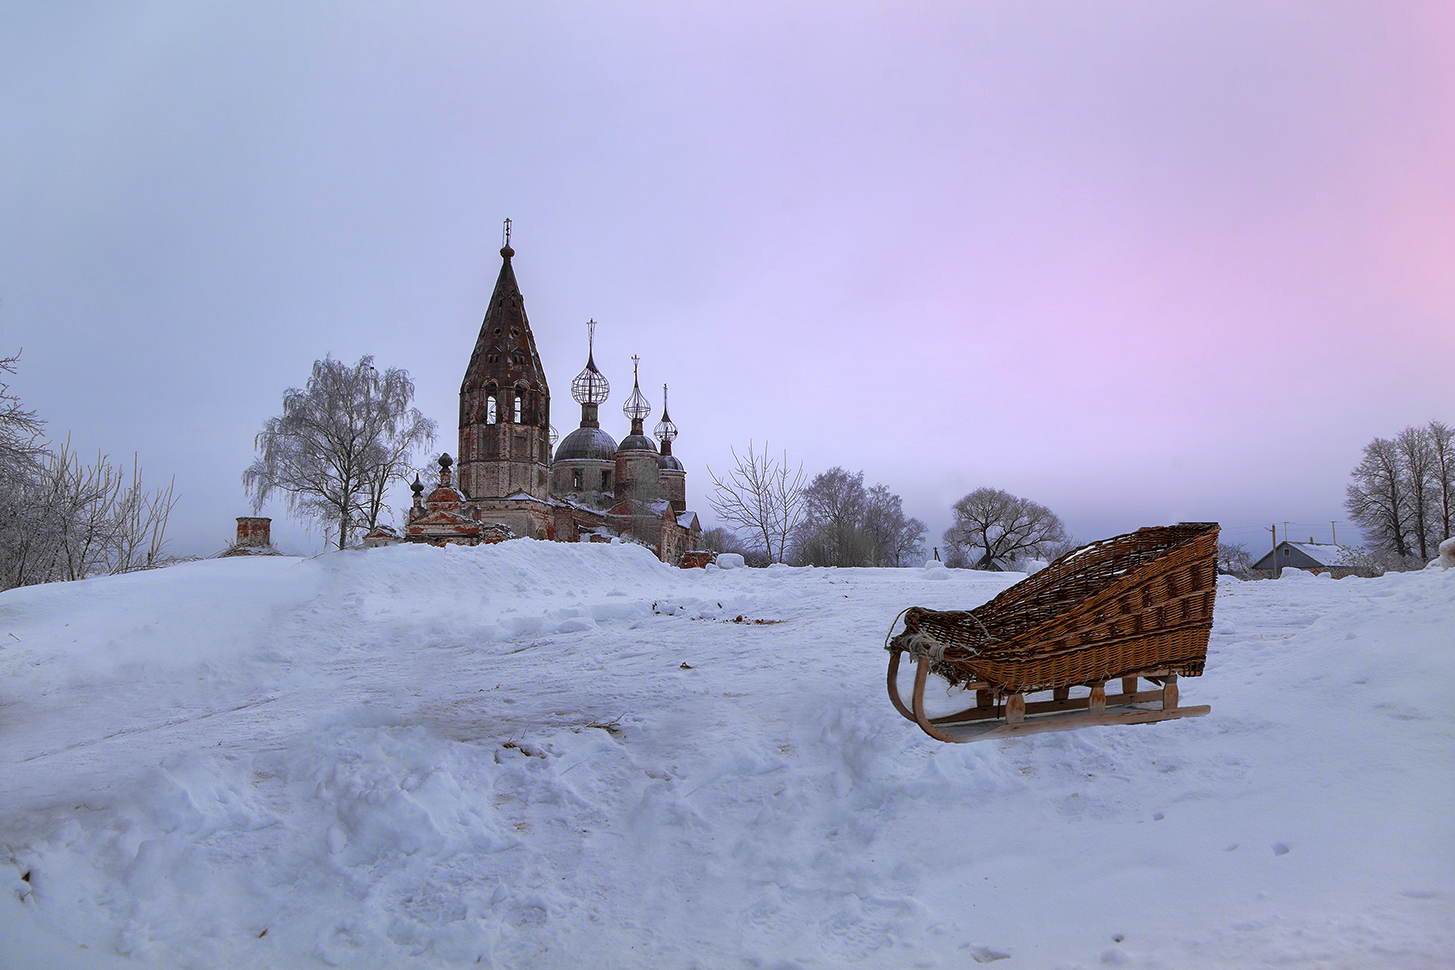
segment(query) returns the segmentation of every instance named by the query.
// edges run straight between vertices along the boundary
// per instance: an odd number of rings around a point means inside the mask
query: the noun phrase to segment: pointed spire
[[[661,454],[666,455],[671,455],[671,443],[678,435],[678,429],[670,418],[668,410],[668,385],[664,383],[663,388],[664,405],[661,419],[654,428],[654,434],[661,443]]]
[[[639,356],[633,355],[634,375],[634,388],[632,394],[623,406],[623,412],[632,420],[632,429],[631,434],[639,436],[643,434],[643,421],[651,413],[650,406],[642,394],[639,386],[638,373]]]
[[[480,388],[490,383],[502,389],[522,381],[547,393],[544,374],[511,262],[514,251],[509,244],[510,220],[506,220],[503,232],[506,244],[501,250],[502,263],[466,373],[464,383],[466,387]]]

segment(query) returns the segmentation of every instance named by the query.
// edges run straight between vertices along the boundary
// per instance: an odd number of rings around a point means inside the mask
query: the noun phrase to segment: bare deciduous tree
[[[865,489],[862,472],[850,473],[838,466],[816,476],[804,490],[805,516],[794,537],[796,558],[801,564],[844,567],[863,566],[897,566],[921,549],[925,526],[921,521],[904,516],[901,498],[880,484]]]
[[[746,456],[739,456],[732,450],[736,465],[722,477],[707,468],[715,489],[710,503],[720,519],[748,533],[751,543],[761,542],[770,562],[783,562],[785,545],[803,518],[803,469],[790,473],[785,452],[781,461],[768,457],[766,441],[762,454],[756,452],[751,441]]]
[[[40,443],[44,423],[37,417],[35,411],[25,409],[17,397],[11,393],[8,383],[0,381],[0,489],[7,489],[29,480],[38,469],[43,450]],[[0,372],[13,374],[20,356],[17,352],[14,356],[0,358]],[[4,499],[5,492],[0,490],[0,502]]]
[[[1346,489],[1345,507],[1353,521],[1360,526],[1366,542],[1376,551],[1392,558],[1394,562],[1407,563],[1410,558],[1413,514],[1399,447],[1390,439],[1376,438],[1364,447],[1364,457],[1351,474],[1354,481]]]
[[[952,506],[954,524],[944,533],[944,540],[951,550],[953,561],[970,560],[977,569],[1001,570],[1018,559],[1042,554],[1048,547],[1066,541],[1068,537],[1061,519],[1044,506],[998,489],[980,488],[966,495]]]
[[[129,482],[123,469],[99,453],[95,465],[83,465],[70,449],[69,441],[53,451],[39,443],[42,422],[0,383],[0,589],[130,571],[161,563],[168,517],[175,503],[173,484],[151,493],[143,487],[139,462],[135,456]],[[18,356],[0,359],[0,370],[13,373]]]
[[[814,477],[804,489],[804,518],[794,536],[796,560],[803,565],[849,567],[871,565],[873,552],[872,540],[862,528],[867,499],[862,472],[850,473],[837,466]]]
[[[1217,567],[1219,572],[1225,574],[1242,578],[1246,578],[1250,573],[1253,560],[1252,556],[1243,543],[1218,543],[1217,550]]]
[[[1411,553],[1417,548],[1421,564],[1429,560],[1431,554],[1429,518],[1432,511],[1434,455],[1426,428],[1408,427],[1396,437],[1394,442],[1404,481],[1410,511]]]
[[[411,452],[433,440],[437,425],[411,406],[415,388],[406,371],[392,368],[380,375],[367,355],[351,366],[330,357],[315,362],[306,388],[285,391],[282,415],[269,418],[254,440],[259,455],[242,476],[257,512],[274,492],[284,493],[289,509],[301,518],[317,517],[338,530],[338,547],[345,548],[357,527],[373,528],[383,511],[386,491],[391,482],[408,480]]]
[[[865,528],[873,540],[876,550],[875,561],[877,565],[899,567],[923,556],[923,540],[928,527],[918,518],[905,516],[901,498],[880,484],[869,489],[866,505]]]
[[[1432,502],[1434,506],[1432,522],[1435,526],[1436,544],[1455,534],[1455,428],[1438,421],[1431,421],[1426,429],[1431,450],[1433,487]]]

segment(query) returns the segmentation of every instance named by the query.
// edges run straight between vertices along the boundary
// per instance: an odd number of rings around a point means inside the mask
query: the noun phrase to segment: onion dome
[[[672,456],[672,442],[678,435],[678,429],[671,420],[668,411],[668,386],[664,383],[663,387],[664,403],[662,418],[654,428],[654,434],[661,443],[661,454],[659,460],[659,468],[666,470],[683,470],[683,466],[679,460]]]
[[[634,385],[633,392],[623,407],[623,411],[631,420],[631,433],[619,444],[618,451],[647,451],[656,452],[657,448],[650,438],[645,435],[643,428],[645,418],[650,415],[650,406],[641,392],[637,377],[638,357],[633,356],[634,368]]]
[[[654,428],[654,435],[662,442],[664,454],[670,454],[670,442],[678,436],[678,429],[671,420],[668,411],[668,386],[663,383],[664,403],[662,418]]]
[[[593,319],[588,322],[588,360],[585,368],[572,381],[572,395],[577,402],[584,405],[588,404],[598,406],[606,401],[610,391],[609,382],[600,372],[594,362],[594,331],[596,323]]]
[[[635,354],[632,359],[634,364],[634,388],[632,394],[623,406],[623,411],[632,422],[632,434],[637,435],[643,434],[642,428],[643,420],[651,414],[650,406],[641,392],[637,374],[639,359]]]

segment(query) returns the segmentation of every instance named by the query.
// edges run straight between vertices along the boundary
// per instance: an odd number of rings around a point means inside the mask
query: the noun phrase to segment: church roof
[[[657,453],[657,448],[654,442],[648,437],[637,431],[623,439],[616,452],[643,451]],[[640,424],[640,418],[634,424]]]
[[[544,369],[541,364],[511,262],[514,251],[508,243],[500,251],[503,261],[463,382],[462,390],[481,386],[490,381],[501,387],[513,385],[521,381],[548,392]]]
[[[554,457],[555,462],[584,459],[612,461],[617,450],[617,444],[609,434],[600,428],[580,427],[565,437],[557,448]]]

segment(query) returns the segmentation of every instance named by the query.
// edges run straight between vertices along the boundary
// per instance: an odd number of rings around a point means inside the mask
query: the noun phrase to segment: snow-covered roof
[[[1283,541],[1278,544],[1280,549],[1286,547],[1296,550],[1322,566],[1354,568],[1361,564],[1362,558],[1356,551],[1341,544],[1305,543]],[[1254,568],[1269,568],[1272,564],[1273,553],[1266,553],[1254,564]]]

